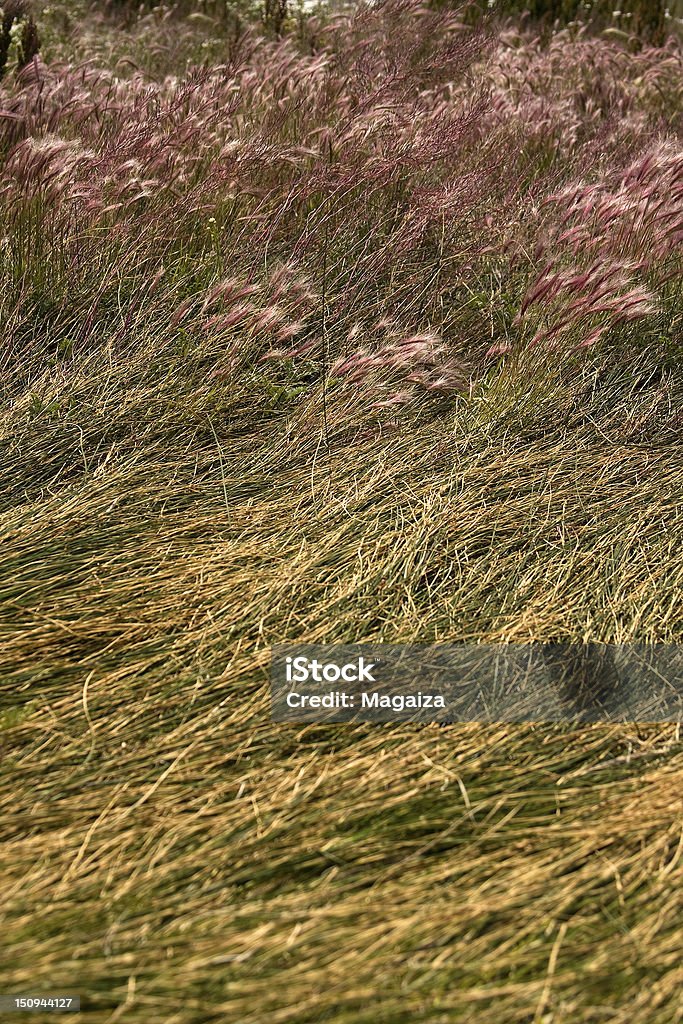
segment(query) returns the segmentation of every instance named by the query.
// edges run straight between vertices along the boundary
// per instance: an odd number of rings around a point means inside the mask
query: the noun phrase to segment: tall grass
[[[260,358],[291,369],[319,361],[321,266],[326,268],[326,315],[332,354],[365,358],[365,348],[389,351],[385,335],[431,332],[444,341],[439,365],[483,372],[482,354],[525,344],[520,315],[539,297],[571,295],[571,309],[548,329],[565,338],[565,353],[615,332],[621,324],[638,322],[640,339],[649,337],[662,309],[673,324],[678,314],[675,281],[680,272],[681,174],[680,123],[676,121],[682,58],[677,42],[633,55],[612,41],[558,33],[547,47],[509,31],[496,38],[465,26],[456,15],[400,3],[339,18],[319,27],[315,56],[301,55],[290,38],[271,44],[248,33],[229,44],[225,63],[151,84],[137,71],[124,81],[105,70],[30,64],[3,97],[3,189],[12,322],[25,310],[33,331],[36,304],[54,320],[82,293],[89,310],[76,332],[77,352],[93,346],[113,300],[138,304],[140,268],[169,312],[164,344],[173,344],[180,316],[184,333],[224,341],[225,365],[250,367]],[[487,306],[493,277],[506,297],[497,307],[487,346],[480,306]],[[281,301],[277,283],[283,273],[299,286]],[[601,195],[590,222],[568,229],[572,215],[583,218]],[[558,195],[570,197],[576,214],[558,207]],[[221,293],[223,276],[244,282]],[[101,279],[93,289],[93,265]]]

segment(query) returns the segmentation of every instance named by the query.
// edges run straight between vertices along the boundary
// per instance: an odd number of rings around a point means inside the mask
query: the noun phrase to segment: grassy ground
[[[282,726],[269,721],[268,650],[275,642],[627,640],[680,642],[683,580],[683,381],[680,364],[680,255],[628,209],[630,235],[618,243],[658,257],[615,295],[646,287],[657,302],[634,321],[593,307],[553,346],[554,305],[526,325],[518,317],[549,257],[528,255],[538,226],[524,215],[541,181],[547,192],[604,169],[620,147],[633,159],[653,143],[664,175],[681,130],[675,43],[667,55],[608,51],[604,66],[630,68],[629,79],[588,71],[617,127],[586,126],[586,96],[566,153],[556,142],[572,131],[565,99],[585,88],[514,36],[502,56],[478,56],[510,108],[491,148],[515,137],[514,102],[524,126],[531,104],[521,84],[540,60],[556,104],[515,167],[515,189],[484,196],[507,233],[492,257],[474,244],[490,227],[475,195],[450,236],[439,206],[435,233],[415,238],[395,227],[395,210],[408,196],[404,179],[344,182],[343,174],[369,157],[362,133],[339,162],[348,206],[316,228],[317,192],[297,194],[295,213],[282,203],[298,179],[250,154],[227,182],[210,162],[233,128],[254,146],[281,82],[242,86],[251,98],[215,128],[211,105],[225,110],[224,85],[200,84],[208,111],[190,98],[164,144],[183,151],[193,174],[166,185],[151,147],[120,185],[131,119],[142,120],[141,82],[128,69],[117,85],[83,78],[65,68],[51,130],[110,161],[65,165],[85,223],[59,219],[74,197],[55,197],[34,167],[18,200],[9,179],[18,139],[5,140],[2,203],[12,259],[4,257],[0,496],[0,860],[3,993],[60,988],[79,993],[89,1021],[103,1022],[493,1022],[670,1024],[683,1019],[683,749],[678,726]],[[437,372],[451,383],[436,388],[429,358],[412,383],[383,342],[379,377],[344,378],[352,325],[390,315],[446,339]],[[86,11],[76,36],[50,21],[54,66],[98,35],[98,67],[140,50],[140,26],[123,29]],[[276,345],[304,343],[304,353],[279,359],[263,342],[275,268],[293,253],[302,260],[283,300],[289,318]],[[252,321],[212,322],[211,289],[233,275],[251,283]],[[22,112],[28,137],[43,137],[50,110],[6,80],[1,107]],[[328,109],[266,127],[279,146],[312,143]],[[468,172],[482,174],[480,138],[459,141]],[[287,56],[287,73],[307,95],[316,72]],[[413,168],[415,189],[434,185],[431,149]],[[131,177],[156,180],[141,203],[126,206]],[[177,49],[183,62],[205,30],[185,26]],[[250,58],[260,76],[282,53],[256,51]],[[201,150],[186,138],[195,118],[204,118]],[[594,230],[588,254],[615,235]],[[96,174],[109,176],[96,196],[85,189]],[[383,127],[370,156],[387,158]],[[596,345],[577,348],[597,327],[606,328]],[[373,409],[399,387],[406,400]],[[585,164],[599,131],[601,159]],[[381,258],[367,269],[368,238]],[[513,233],[524,253],[504,248]]]

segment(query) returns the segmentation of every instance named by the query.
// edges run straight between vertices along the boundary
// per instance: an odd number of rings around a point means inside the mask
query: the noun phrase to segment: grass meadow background
[[[2,7],[0,106],[0,893],[0,990],[79,992],[88,1022],[266,1024],[456,1022],[484,1024],[672,1024],[683,1019],[683,753],[679,726],[282,726],[269,721],[268,650],[276,642],[542,641],[681,642],[683,573],[683,275],[683,54],[677,11],[633,5],[600,21],[574,11],[538,21],[509,8],[482,12],[401,0],[318,12],[226,8],[226,4],[132,5],[68,1]]]

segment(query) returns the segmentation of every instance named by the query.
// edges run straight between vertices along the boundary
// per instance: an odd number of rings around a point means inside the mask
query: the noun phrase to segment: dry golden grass
[[[645,364],[626,375],[598,365],[568,374],[514,363],[435,417],[349,432],[346,408],[330,394],[330,455],[321,441],[318,390],[274,411],[254,383],[226,389],[175,376],[178,402],[144,384],[150,361],[139,354],[107,377],[98,363],[63,374],[59,386],[64,412],[39,412],[20,396],[4,412],[2,482],[2,870],[3,991],[61,986],[80,993],[90,1021],[347,1021],[672,1022],[680,1019],[683,849],[683,754],[676,726],[515,727],[282,726],[268,719],[268,646],[277,641],[520,639],[677,640],[681,624],[681,447],[674,416],[681,382],[649,383]]]

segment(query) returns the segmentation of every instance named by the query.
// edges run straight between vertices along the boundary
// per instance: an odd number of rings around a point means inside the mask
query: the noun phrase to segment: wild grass
[[[543,38],[522,26],[469,23],[464,14],[394,3],[308,20],[279,41],[250,30],[207,33],[206,22],[147,12],[126,26],[76,4],[38,21],[44,51],[0,83],[1,346],[0,367],[0,776],[2,991],[71,989],[93,1021],[395,1022],[422,1021],[670,1024],[681,1019],[683,757],[678,726],[280,726],[269,721],[268,648],[278,642],[599,640],[680,642],[683,580],[681,315],[682,141],[680,40],[643,47],[571,26]]]

